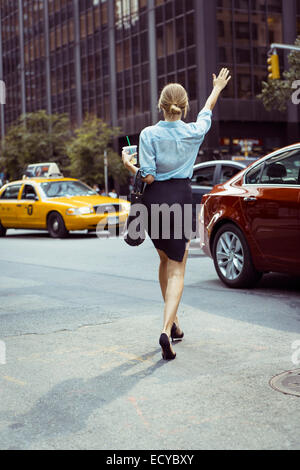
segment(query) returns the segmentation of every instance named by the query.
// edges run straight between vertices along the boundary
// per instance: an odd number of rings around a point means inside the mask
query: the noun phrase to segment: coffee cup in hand
[[[136,159],[137,151],[137,145],[133,145],[129,146],[123,147],[123,151],[131,156],[132,156],[131,161],[131,163],[135,165],[137,162],[137,157]]]

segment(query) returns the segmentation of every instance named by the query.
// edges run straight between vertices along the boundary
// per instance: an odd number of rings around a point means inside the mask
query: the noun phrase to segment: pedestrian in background
[[[111,189],[113,190],[110,192],[109,191],[109,196],[112,198],[117,198],[117,194],[115,189]]]
[[[167,240],[162,237],[161,227],[155,229],[155,234],[159,233],[159,240],[152,236],[151,217],[151,206],[167,204],[169,208],[175,204],[179,204],[182,209],[182,221],[184,221],[185,205],[192,205],[191,179],[193,174],[193,168],[201,145],[211,126],[212,111],[222,91],[231,79],[229,70],[223,68],[218,77],[213,73],[213,90],[204,107],[199,114],[196,122],[187,124],[182,121],[182,116],[186,117],[189,106],[187,91],[179,84],[169,84],[162,91],[158,105],[164,116],[164,121],[159,121],[156,125],[145,128],[140,134],[139,151],[140,170],[143,180],[147,184],[143,197],[143,201],[148,211],[148,233],[160,257],[159,280],[164,303],[164,316],[163,327],[159,342],[162,349],[162,357],[167,360],[175,359],[176,355],[169,339],[182,339],[184,335],[179,323],[177,312],[183,291],[185,270],[190,240],[183,229],[181,240],[174,236],[175,227],[170,225],[170,236]],[[133,155],[122,152],[122,158],[124,165],[132,174],[137,174],[138,168],[131,163]],[[192,219],[189,229],[192,233]]]
[[[93,185],[93,190],[99,194],[101,193],[101,191],[98,185],[96,184]]]

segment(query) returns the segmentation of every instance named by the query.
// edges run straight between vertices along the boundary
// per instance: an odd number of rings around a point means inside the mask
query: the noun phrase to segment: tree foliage
[[[20,177],[25,167],[29,164],[49,161],[58,163],[62,169],[69,163],[66,154],[66,146],[72,136],[68,114],[58,114],[48,115],[44,109],[36,112],[24,114],[18,120],[16,124],[10,127],[2,143],[2,158],[3,164],[9,174],[11,179],[16,179]]]
[[[84,179],[83,180],[91,185],[95,183],[104,184],[104,151],[107,150],[108,162],[108,175],[122,183],[126,181],[128,174],[124,168],[120,157],[117,153],[113,151],[110,145],[113,139],[119,135],[121,129],[114,127],[110,127],[101,119],[94,116],[87,116],[84,121],[81,127],[75,130],[75,135],[72,141],[69,143],[67,153],[71,163],[69,168],[73,177]]]
[[[283,112],[286,111],[289,100],[294,92],[293,85],[294,81],[300,80],[300,52],[292,51],[288,57],[289,65],[290,65],[289,70],[283,72],[282,79],[276,80],[270,80],[262,83],[262,91],[258,98],[261,99],[267,111],[278,110]],[[294,45],[300,46],[300,37],[299,35]]]
[[[104,151],[107,150],[108,160],[108,175],[122,184],[128,179],[128,173],[124,168],[120,156],[111,149],[111,141],[120,134],[120,129],[110,127],[102,120],[94,116],[86,116],[81,127],[72,130],[68,114],[57,114],[49,115],[43,110],[26,114],[21,116],[15,125],[10,127],[2,143],[2,152],[1,164],[9,174],[11,180],[20,178],[26,166],[31,163],[48,162],[57,162],[62,172],[69,171],[73,177],[79,178],[91,185],[95,183],[104,184]]]

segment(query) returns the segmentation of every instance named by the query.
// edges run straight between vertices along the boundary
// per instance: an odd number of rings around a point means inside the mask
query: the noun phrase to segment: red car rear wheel
[[[233,224],[228,223],[222,226],[217,232],[214,239],[212,252],[215,268],[219,277],[224,284],[232,288],[252,287],[261,279],[262,273],[258,272],[254,267],[249,247],[245,237],[240,229]]]

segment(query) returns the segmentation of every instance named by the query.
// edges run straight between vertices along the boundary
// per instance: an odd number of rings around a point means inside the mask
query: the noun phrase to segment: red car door
[[[278,268],[282,271],[300,273],[300,148],[296,151],[289,151],[272,158],[263,163],[263,167],[256,174],[257,182],[251,181],[251,169],[246,180],[246,186],[247,192],[241,200],[243,213],[249,230],[262,255],[272,270]],[[256,172],[252,170],[252,175]]]

